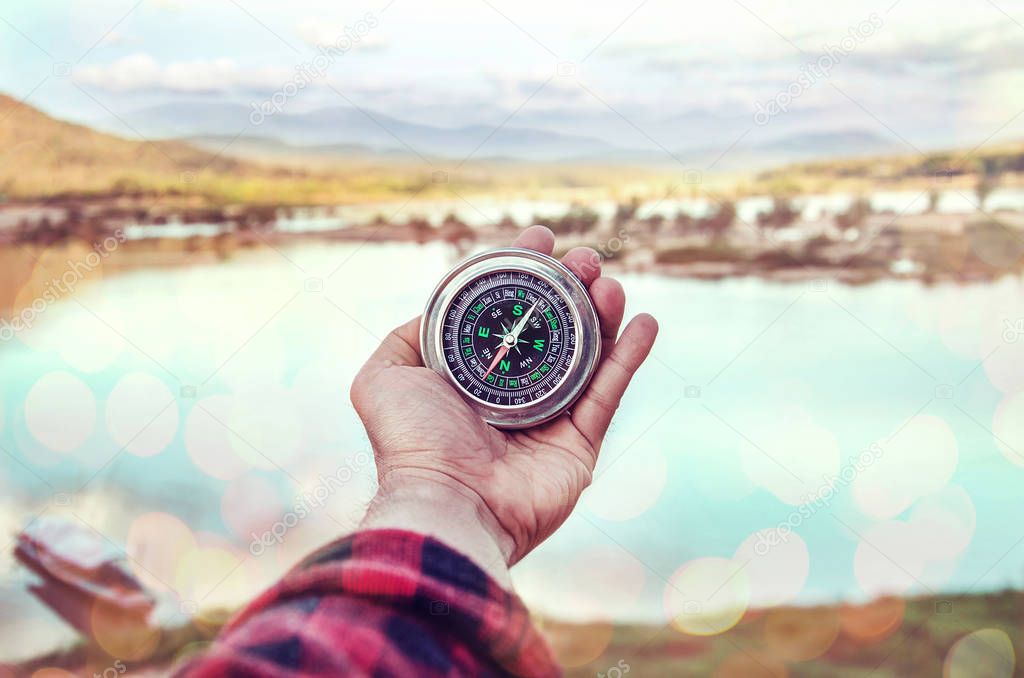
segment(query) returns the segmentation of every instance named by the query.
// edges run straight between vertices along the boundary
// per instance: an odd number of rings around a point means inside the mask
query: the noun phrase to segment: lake
[[[707,282],[627,274],[628,313],[651,311],[662,324],[654,355],[635,380],[605,444],[593,484],[563,529],[512,571],[517,588],[533,610],[568,619],[663,621],[679,611],[678,591],[703,610],[862,599],[886,593],[985,590],[1024,585],[1024,284],[1018,277],[984,285],[927,287],[908,280],[851,288],[828,283],[782,284],[750,279]],[[187,609],[238,604],[257,592],[314,547],[355,527],[375,485],[366,440],[346,393],[357,369],[390,328],[419,313],[435,281],[456,261],[454,251],[441,243],[424,246],[341,243],[241,252],[227,262],[139,271],[106,278],[40,314],[31,330],[0,346],[0,445],[7,456],[0,470],[0,526],[6,538],[33,517],[66,517],[126,546],[138,577]],[[1,659],[30,651],[14,639],[51,627],[55,619],[15,625],[16,611],[27,604],[16,592],[29,577],[12,563],[9,546],[0,553],[9,613],[0,618]]]

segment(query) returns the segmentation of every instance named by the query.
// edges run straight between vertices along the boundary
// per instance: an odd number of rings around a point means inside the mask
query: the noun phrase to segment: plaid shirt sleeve
[[[530,620],[528,612],[518,597],[502,588],[469,559],[432,538],[399,530],[363,531],[330,544],[308,558],[236,616],[207,651],[178,669],[178,677],[341,676],[556,676],[561,673],[547,645]]]

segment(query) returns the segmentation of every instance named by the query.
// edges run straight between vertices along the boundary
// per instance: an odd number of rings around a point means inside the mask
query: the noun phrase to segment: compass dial
[[[442,344],[446,361],[459,386],[471,396],[486,403],[504,406],[526,405],[544,398],[562,381],[572,364],[576,354],[576,322],[569,304],[547,281],[530,273],[505,270],[494,272],[476,279],[457,294],[444,319]]]
[[[458,265],[439,284],[428,303],[421,326],[421,349],[425,364],[446,377],[487,422],[503,428],[523,428],[547,421],[565,412],[585,388],[595,370],[600,352],[600,333],[596,312],[583,284],[556,259],[527,249],[505,248],[482,253]]]

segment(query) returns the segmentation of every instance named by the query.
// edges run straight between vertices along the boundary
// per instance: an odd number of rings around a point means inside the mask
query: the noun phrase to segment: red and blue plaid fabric
[[[501,587],[469,559],[430,537],[398,530],[363,531],[330,544],[307,559],[235,617],[208,650],[179,669],[178,676],[198,677],[285,676],[413,676],[427,678],[446,676],[553,676],[561,674],[547,644],[532,624],[522,600]]]

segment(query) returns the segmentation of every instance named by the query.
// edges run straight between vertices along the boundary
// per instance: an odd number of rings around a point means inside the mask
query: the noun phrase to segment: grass
[[[932,190],[968,189],[973,190],[978,183],[978,177],[987,176],[990,182],[997,178],[1004,185],[1020,185],[1024,176],[1024,143],[1019,142],[975,149],[970,152],[951,151],[939,151],[921,154],[887,155],[797,163],[759,173],[749,189],[755,193],[777,195],[838,192],[865,194],[881,189]]]
[[[946,675],[942,671],[956,642],[980,629],[998,629],[1008,636],[1018,658],[1024,650],[1021,622],[1024,615],[1024,592],[1009,591],[982,595],[956,595],[944,598],[882,599],[864,606],[838,606],[807,608],[781,608],[751,613],[735,627],[719,635],[706,637],[688,636],[670,627],[589,625],[584,627],[549,622],[543,627],[570,676],[607,675],[609,668],[623,662],[629,665],[631,675],[650,677],[689,675],[703,675],[727,678],[734,676],[846,677],[965,676],[1016,676],[990,638],[975,638],[960,645],[955,656],[969,665]]]

